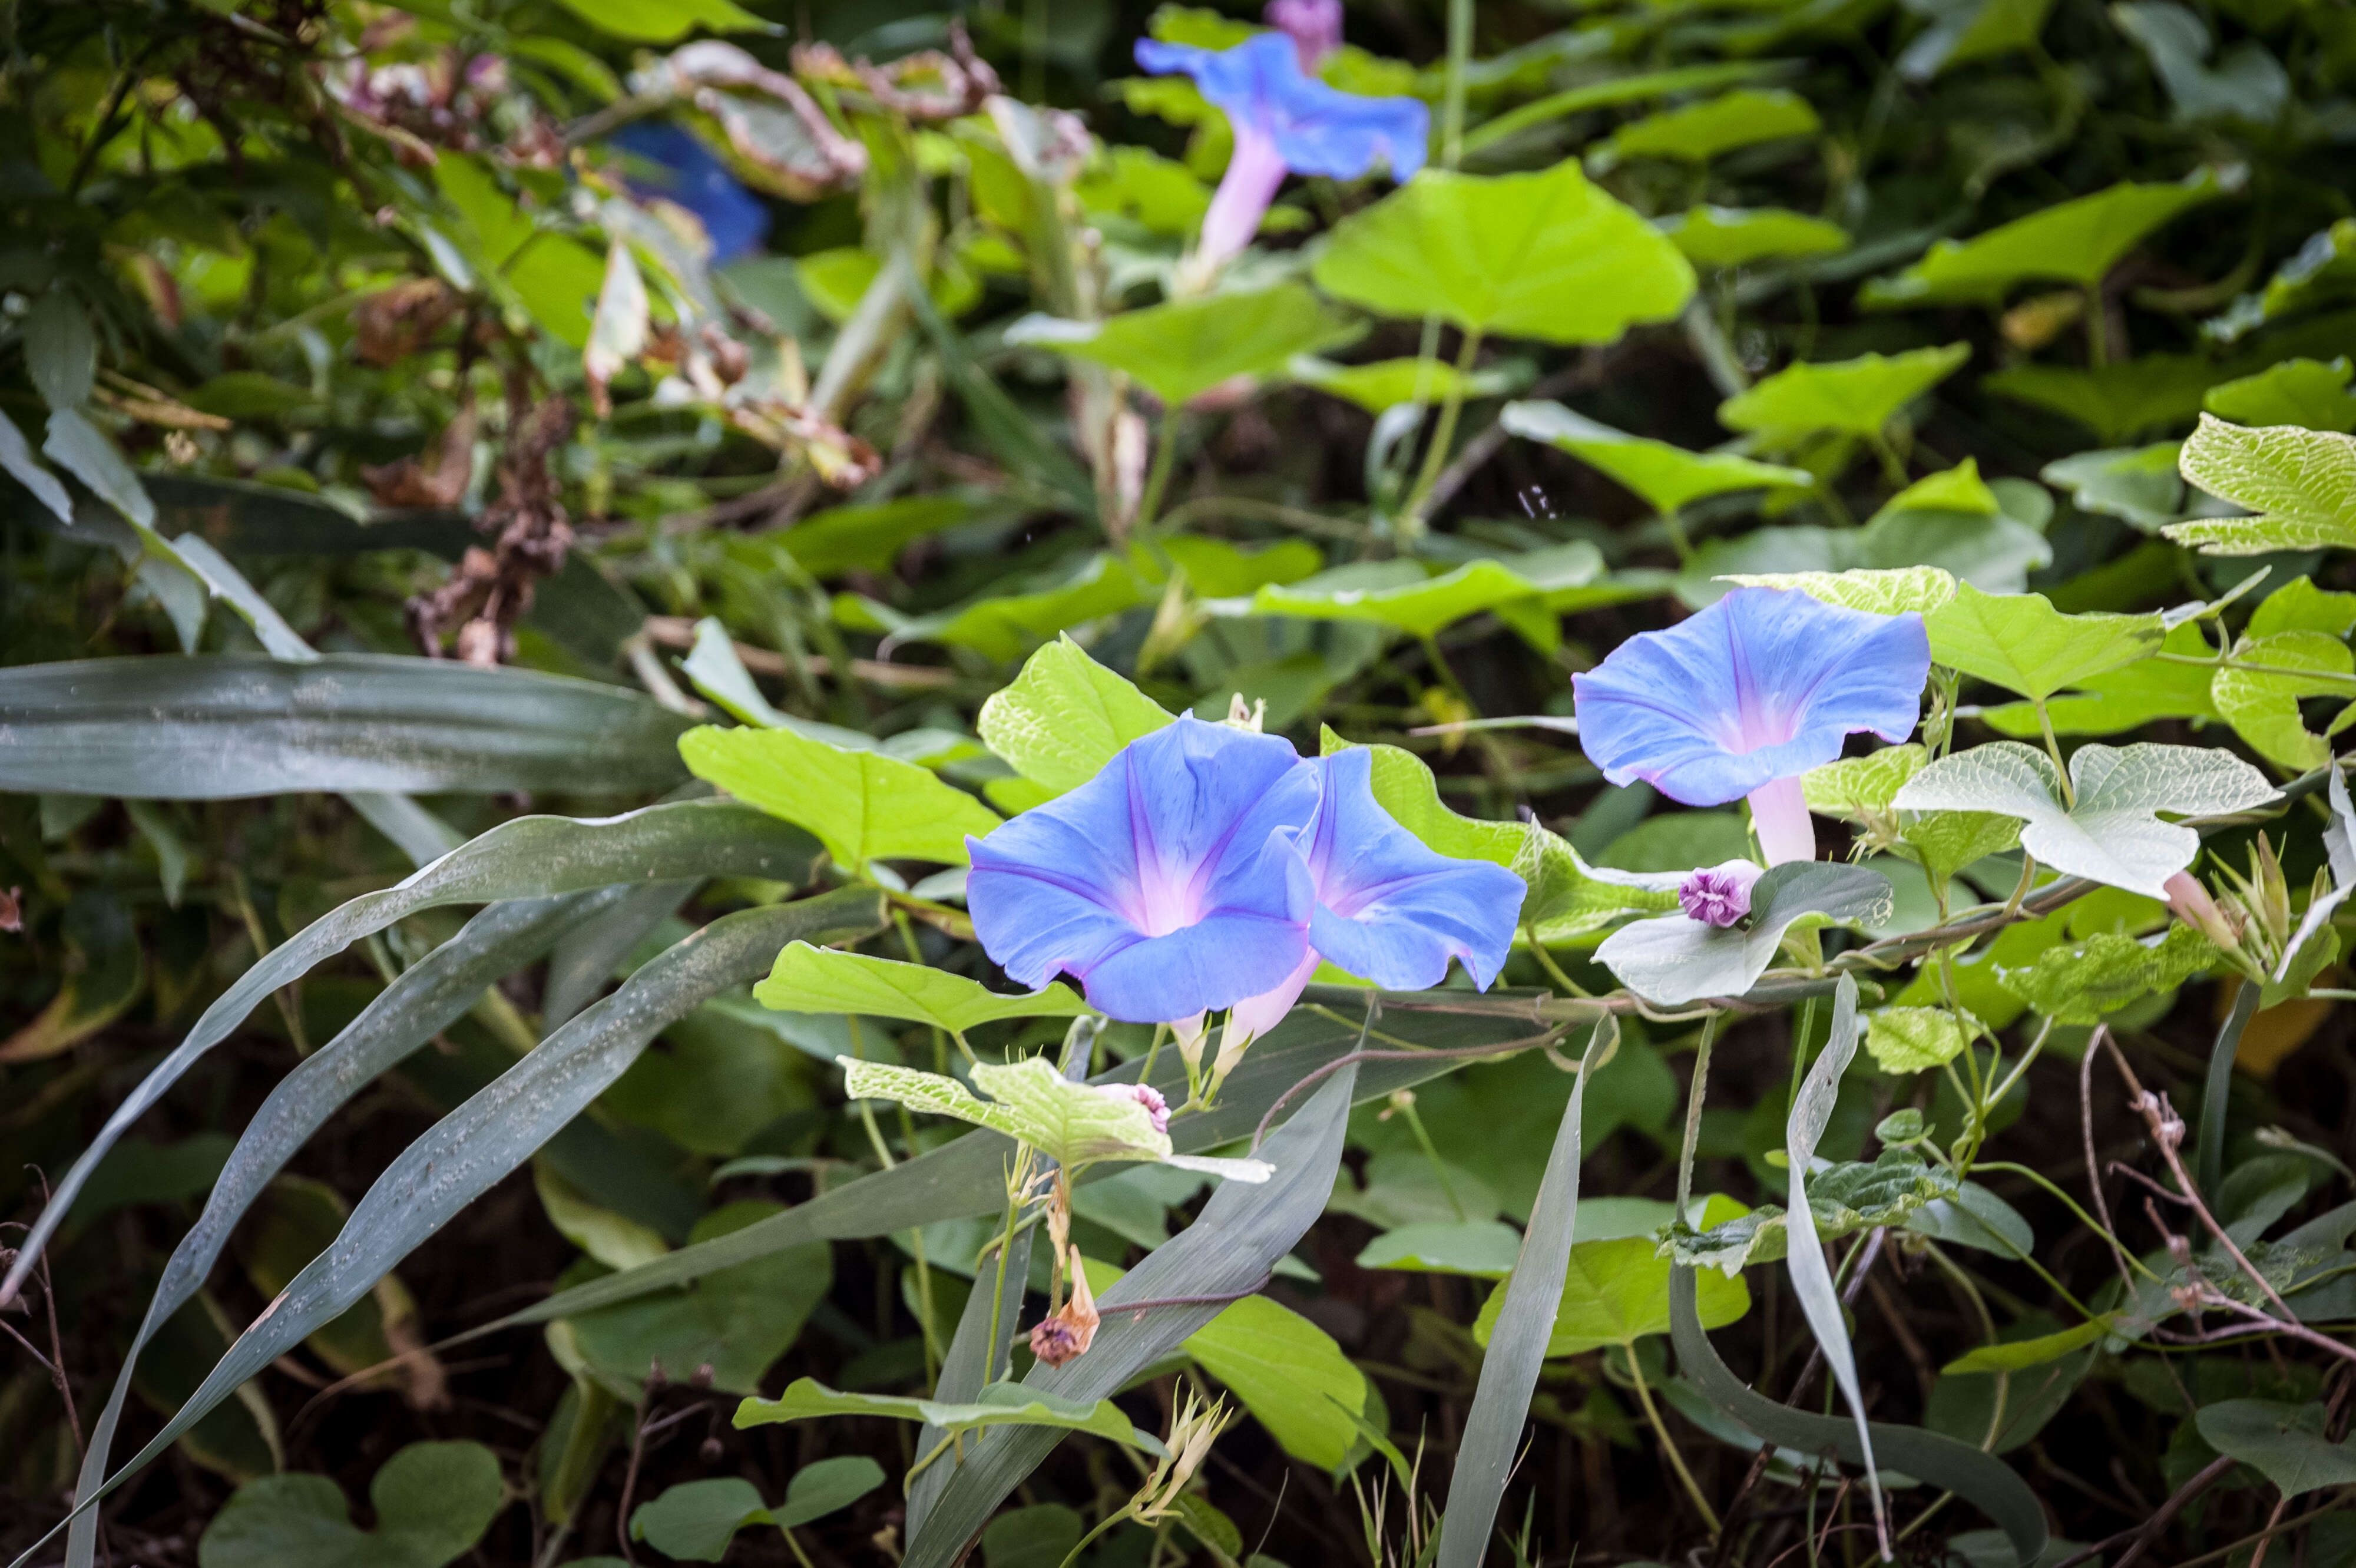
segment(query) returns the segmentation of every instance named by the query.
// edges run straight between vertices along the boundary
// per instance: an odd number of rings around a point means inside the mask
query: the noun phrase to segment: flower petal
[[[1164,1021],[1225,1006],[1273,986],[1301,961],[1313,891],[1285,835],[1307,824],[1315,809],[1317,776],[1281,737],[1258,736],[1186,717],[1129,746],[1089,782],[969,843],[968,904],[984,950],[1019,983],[1035,986],[1060,971],[1079,977],[1093,1005],[1125,1021]]]
[[[1573,676],[1581,746],[1609,779],[1622,785],[1641,778],[1687,805],[1719,805],[1837,757],[1847,736],[1868,729],[1894,744],[1914,729],[1929,663],[1928,639],[1919,615],[1882,616],[1829,606],[1796,591],[1740,587],[1677,626],[1625,641],[1594,671]]]
[[[1352,179],[1367,173],[1379,157],[1396,180],[1405,181],[1424,165],[1430,137],[1430,109],[1416,98],[1375,98],[1343,92],[1302,73],[1293,41],[1282,33],[1270,31],[1220,51],[1141,38],[1134,48],[1140,66],[1155,74],[1183,72],[1192,77],[1205,98],[1227,115],[1231,125],[1258,127],[1271,137],[1295,173]]]
[[[1323,783],[1316,822],[1300,843],[1317,891],[1318,906],[1310,921],[1310,940],[1318,952],[1344,970],[1388,989],[1424,989],[1442,981],[1451,958],[1462,960],[1478,985],[1485,989],[1505,960],[1526,888],[1519,875],[1491,862],[1456,859],[1438,854],[1397,823],[1374,798],[1370,780],[1372,752],[1354,746],[1317,761]]]

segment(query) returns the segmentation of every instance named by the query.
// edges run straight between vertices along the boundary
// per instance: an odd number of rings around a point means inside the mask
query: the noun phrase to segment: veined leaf
[[[1954,1198],[1960,1185],[1946,1167],[1932,1166],[1909,1151],[1885,1149],[1876,1161],[1822,1165],[1808,1176],[1809,1219],[1818,1243],[1870,1228],[1898,1225],[1933,1203]],[[1765,1205],[1697,1231],[1672,1227],[1658,1233],[1659,1254],[1678,1263],[1716,1269],[1730,1279],[1746,1267],[1786,1260],[1790,1255],[1790,1225],[1783,1207]]]
[[[2167,631],[2159,615],[2062,614],[2040,595],[1989,596],[1965,583],[1953,601],[1927,617],[1933,660],[2039,700],[2080,682],[2132,662],[2159,649]]]
[[[755,986],[755,998],[777,1011],[844,1014],[907,1019],[960,1035],[980,1024],[1011,1016],[1074,1016],[1088,1011],[1081,998],[1059,982],[1025,995],[995,994],[970,978],[927,966],[795,943],[787,945],[778,955],[770,974]]]
[[[921,767],[868,751],[851,751],[784,730],[721,729],[703,725],[680,737],[678,747],[691,771],[749,804],[809,831],[846,872],[862,875],[872,859],[905,858],[963,865],[966,834],[985,835],[1001,822],[995,812]]]
[[[1904,1075],[1937,1068],[1961,1055],[1968,1040],[1963,1024],[1948,1010],[1939,1007],[1896,1006],[1879,1009],[1869,1016],[1867,1047],[1876,1065],[1890,1075]]]
[[[2356,1440],[2332,1441],[2326,1435],[2329,1413],[2319,1401],[2298,1405],[2275,1401],[2239,1398],[2208,1405],[2199,1411],[2195,1421],[2201,1439],[2221,1453],[2252,1466],[2265,1475],[2286,1499],[2324,1487],[2356,1483]]]
[[[1633,324],[1674,318],[1695,290],[1693,270],[1665,237],[1585,177],[1574,159],[1545,171],[1489,178],[1430,169],[1375,205],[1341,221],[1312,269],[1316,285],[1333,296],[1387,316],[1415,320],[1431,312],[1462,329],[1567,344],[1611,342]]]
[[[2253,766],[2222,750],[2145,744],[2118,748],[2090,743],[2070,758],[2076,806],[2063,806],[2058,773],[2043,751],[2016,742],[1994,742],[1934,761],[1901,789],[1894,803],[1903,810],[1995,811],[2022,820],[2021,846],[2043,865],[2156,898],[2165,898],[2165,878],[2192,863],[2201,841],[2193,829],[2159,821],[2158,811],[2180,816],[2214,816],[2249,810],[2274,799],[2276,791]]]
[[[1854,568],[1844,571],[1727,575],[1719,579],[1743,585],[1800,590],[1823,602],[1877,614],[1894,615],[1911,612],[1929,616],[1954,598],[1959,586],[1954,575],[1935,565],[1898,568]]]
[[[977,726],[985,744],[1025,778],[1057,795],[1091,779],[1123,746],[1169,724],[1173,716],[1123,677],[1099,664],[1069,638],[1059,638],[1033,654],[1015,679],[984,702]]]
[[[2356,546],[2356,436],[2290,427],[2246,429],[2202,413],[2197,431],[2184,443],[2179,460],[2184,478],[2210,494],[2244,508],[2255,515],[2244,518],[2197,520],[2168,525],[2162,532],[2175,542],[2198,546],[2207,554],[2244,555],[2280,551]]]
[[[2244,638],[2233,650],[2236,659],[2281,670],[2314,671],[2312,677],[2221,668],[2211,679],[2209,693],[2217,711],[2255,751],[2286,771],[2300,772],[2328,763],[2332,754],[2325,739],[2308,731],[2299,709],[2300,699],[2320,696],[2356,697],[2356,685],[2345,678],[2356,673],[2356,660],[2340,635],[2318,630],[2290,630]]]
[[[2095,931],[2076,944],[2045,949],[2031,964],[2003,970],[1997,977],[2004,987],[2039,1014],[2062,1024],[2092,1026],[2106,1015],[2156,992],[2172,989],[2211,967],[2218,959],[2217,950],[2199,932],[2185,925],[2171,923],[2159,941],[2148,944],[2117,932]]]
[[[1374,745],[1370,768],[1371,788],[1376,800],[1397,822],[1438,853],[1453,858],[1487,860],[1514,869],[1521,859],[1529,831],[1526,824],[1464,817],[1441,803],[1432,769],[1413,753],[1388,745]],[[1353,745],[1327,726],[1321,726],[1320,755],[1330,756]]]

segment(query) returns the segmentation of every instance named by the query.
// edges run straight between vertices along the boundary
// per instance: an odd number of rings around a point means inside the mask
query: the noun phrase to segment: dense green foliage
[[[2356,852],[2335,739],[2356,716],[2356,9],[2342,0],[1392,0],[1354,7],[1326,83],[1430,105],[1430,167],[1285,184],[1249,249],[1222,264],[1197,240],[1236,137],[1187,77],[1137,74],[1137,38],[1224,49],[1259,27],[1246,9],[1033,0],[952,14],[898,0],[0,0],[0,1562],[257,1567],[685,1560],[1027,1568],[1690,1561],[1972,1563],[2249,1561],[2354,1565],[2355,1072],[2338,964]],[[1046,805],[1184,711],[1372,756],[1375,799],[1433,850],[1511,868],[1528,886],[1500,983],[1381,994],[1332,969],[1240,1059],[1005,980],[965,909],[966,840]],[[1608,782],[1580,749],[1571,678],[1743,582],[1924,622],[1932,666],[1922,727],[1800,778],[1823,859],[1767,870],[1737,927],[1677,916],[1684,874],[1751,853],[1745,815]],[[660,124],[754,195],[699,217],[661,196]],[[1077,1083],[1152,1082],[1176,1113]]]

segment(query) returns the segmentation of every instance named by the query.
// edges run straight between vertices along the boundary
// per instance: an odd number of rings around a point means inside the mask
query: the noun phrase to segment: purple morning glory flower
[[[1326,58],[1339,48],[1342,42],[1344,17],[1342,0],[1268,0],[1262,16],[1267,25],[1292,38],[1302,72],[1314,74]]]
[[[1798,781],[1800,775],[1839,756],[1847,735],[1867,730],[1894,744],[1913,732],[1930,660],[1927,635],[1919,614],[1883,616],[1826,605],[1799,592],[1744,586],[1669,629],[1642,634],[1622,644],[1596,670],[1573,677],[1581,746],[1609,780],[1622,786],[1640,778],[1682,803],[1708,807],[1747,796],[1767,864],[1814,858],[1815,840]]]
[[[713,245],[711,264],[718,267],[760,248],[769,231],[772,217],[766,205],[733,177],[726,165],[684,127],[666,122],[639,120],[623,127],[612,139],[616,147],[653,168],[650,174],[633,182],[644,194],[665,199],[695,214]]]
[[[1207,274],[1242,251],[1253,237],[1287,171],[1342,178],[1359,177],[1382,158],[1395,179],[1406,180],[1423,166],[1430,134],[1430,111],[1411,98],[1371,98],[1343,92],[1304,74],[1294,40],[1284,32],[1260,33],[1222,52],[1141,38],[1134,48],[1139,65],[1156,75],[1181,71],[1191,76],[1205,98],[1226,115],[1234,133],[1235,152],[1204,220],[1194,264]]]
[[[1076,977],[1095,1008],[1123,1021],[1192,1023],[1207,1012],[1231,1008],[1227,1055],[1281,1019],[1323,957],[1386,988],[1435,985],[1457,958],[1484,988],[1505,960],[1524,892],[1520,878],[1499,865],[1441,857],[1398,826],[1372,797],[1369,752],[1360,749],[1304,762],[1285,740],[1185,716],[1122,749],[1094,779],[977,839],[969,837],[968,905],[983,948],[1016,983],[1036,987],[1061,972]]]
[[[1751,890],[1763,869],[1750,861],[1731,860],[1714,867],[1698,868],[1687,876],[1676,891],[1680,907],[1687,918],[1716,928],[1733,927],[1750,913]]]

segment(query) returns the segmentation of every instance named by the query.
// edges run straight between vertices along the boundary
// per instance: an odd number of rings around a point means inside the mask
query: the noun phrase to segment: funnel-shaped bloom
[[[1374,798],[1371,787],[1372,751],[1355,746],[1307,764],[1322,776],[1315,820],[1295,839],[1317,897],[1309,929],[1309,950],[1295,971],[1277,988],[1237,1004],[1228,1021],[1228,1034],[1239,1041],[1266,1033],[1290,1011],[1321,959],[1387,990],[1425,990],[1444,979],[1451,958],[1462,961],[1479,987],[1485,990],[1505,957],[1526,886],[1515,873],[1489,862],[1459,860],[1439,854],[1397,823]]]
[[[1185,716],[1122,749],[1093,780],[978,839],[969,838],[969,907],[983,948],[1017,983],[1035,987],[1060,972],[1077,977],[1092,1004],[1116,1019],[1175,1023],[1231,1007],[1227,1050],[1275,1026],[1297,997],[1322,956],[1386,988],[1418,989],[1439,983],[1454,958],[1485,988],[1508,950],[1524,890],[1520,878],[1500,865],[1440,856],[1398,825],[1372,797],[1369,752],[1360,748],[1305,762],[1285,740]]]
[[[1234,134],[1234,154],[1205,220],[1194,264],[1207,275],[1249,243],[1287,172],[1351,179],[1365,174],[1381,158],[1395,179],[1406,180],[1423,166],[1430,133],[1427,105],[1409,97],[1373,98],[1342,92],[1304,74],[1295,43],[1285,32],[1260,33],[1222,52],[1142,38],[1134,47],[1139,65],[1155,74],[1183,72],[1192,77],[1204,97],[1226,115]]]
[[[623,151],[648,166],[634,183],[646,194],[665,199],[694,214],[712,243],[712,265],[719,266],[760,248],[769,231],[771,219],[767,207],[735,178],[723,161],[685,128],[661,121],[637,121],[622,128],[612,140]]]
[[[1622,786],[1640,778],[1682,803],[1709,807],[1748,796],[1768,864],[1815,857],[1814,836],[1799,785],[1800,774],[1838,757],[1847,735],[1867,730],[1894,744],[1913,732],[1929,664],[1928,639],[1920,615],[1882,616],[1830,606],[1797,591],[1741,587],[1668,630],[1641,634],[1620,646],[1594,671],[1573,677],[1581,746],[1608,779]]]

